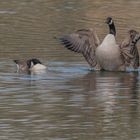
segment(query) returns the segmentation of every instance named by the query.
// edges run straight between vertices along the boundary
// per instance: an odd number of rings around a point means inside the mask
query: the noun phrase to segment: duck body
[[[100,45],[97,47],[95,55],[96,55],[97,61],[103,70],[114,71],[120,70],[120,69],[124,70],[121,67],[121,66],[123,63],[121,57],[120,53],[121,54],[120,50],[119,45],[116,44],[116,42],[115,38],[113,34],[110,34],[106,35],[106,36],[101,44],[102,45]]]

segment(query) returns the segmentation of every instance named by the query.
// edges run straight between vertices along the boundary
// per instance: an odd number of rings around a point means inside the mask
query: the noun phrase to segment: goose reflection
[[[85,105],[83,106],[90,107],[96,107],[94,111],[93,111],[96,116],[100,118],[100,114],[103,114],[102,119],[103,122],[110,122],[110,125],[118,125],[113,123],[115,122],[111,122],[113,118],[120,115],[119,112],[119,108],[121,113],[123,109],[126,109],[130,114],[135,110],[137,110],[138,104],[137,105],[138,99],[138,85],[139,77],[138,79],[139,74],[137,73],[127,73],[101,72],[95,72],[93,73],[91,72],[79,78],[74,78],[67,83],[67,84],[72,85],[76,87],[81,88],[80,93],[84,95],[85,95]],[[132,106],[129,104],[133,104]],[[131,117],[130,115],[127,116]]]
[[[88,117],[88,122],[93,124],[93,121],[95,126],[96,126],[95,130],[100,130],[104,135],[109,136],[113,133],[111,132],[113,131],[115,135],[119,129],[120,130],[128,129],[129,125],[129,129],[136,130],[138,129],[138,125],[134,125],[138,122],[139,113],[138,115],[138,90],[139,74],[137,73],[124,73],[102,72],[95,72],[93,73],[91,72],[79,78],[74,78],[66,83],[78,89],[82,89],[78,91],[75,90],[75,91],[70,98],[74,98],[77,94],[81,94],[78,96],[84,96],[84,99],[81,104],[81,102],[75,101],[75,104],[78,104],[83,106],[78,109],[84,108],[82,112],[86,111],[85,116]],[[122,134],[121,132],[118,133]],[[109,130],[111,129],[112,131]]]
[[[81,87],[85,92],[93,92],[94,94],[99,93],[109,93],[111,92],[112,94],[117,92],[119,94],[123,90],[124,93],[129,93],[133,94],[137,92],[136,90],[138,86],[138,78],[139,74],[135,72],[129,73],[125,73],[119,72],[121,73],[107,72],[89,72],[89,73],[85,75],[82,77],[74,78],[71,80],[67,82],[67,84]]]

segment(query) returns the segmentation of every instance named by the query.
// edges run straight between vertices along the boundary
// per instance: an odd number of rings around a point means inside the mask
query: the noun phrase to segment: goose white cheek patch
[[[16,64],[18,71],[20,68],[18,64],[17,64]]]
[[[113,21],[111,20],[109,23],[109,25],[111,25]]]
[[[31,69],[34,65],[33,62],[31,62]]]

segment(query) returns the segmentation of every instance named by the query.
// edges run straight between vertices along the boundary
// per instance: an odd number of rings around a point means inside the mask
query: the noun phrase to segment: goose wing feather
[[[121,55],[123,58],[125,65],[128,66],[135,68],[138,68],[139,66],[139,55],[138,50],[136,45],[132,45],[131,43],[126,43],[122,42],[122,44],[120,46],[121,51]]]
[[[95,67],[97,64],[97,62],[95,56],[95,51],[98,46],[99,46],[100,42],[98,37],[96,33],[97,32],[92,29],[83,29],[76,31],[76,32],[69,35],[63,36],[65,37],[60,38],[60,40],[65,47],[70,50],[78,53],[82,53],[85,58],[91,67]]]

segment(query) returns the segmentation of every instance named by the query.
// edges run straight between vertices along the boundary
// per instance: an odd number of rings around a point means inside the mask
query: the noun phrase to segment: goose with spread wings
[[[139,67],[139,55],[138,50],[136,45],[139,39],[140,39],[140,35],[137,31],[133,30],[129,30],[127,35],[123,42],[119,45],[117,43],[115,38],[116,36],[116,31],[114,22],[112,18],[108,17],[106,20],[106,22],[109,28],[109,32],[105,37],[101,43],[97,35],[95,30],[91,29],[83,29],[79,30],[74,33],[65,36],[61,38],[60,39],[63,45],[68,49],[75,52],[80,53],[84,56],[90,67],[98,70],[117,71],[125,71],[127,67],[130,67],[135,69]]]

